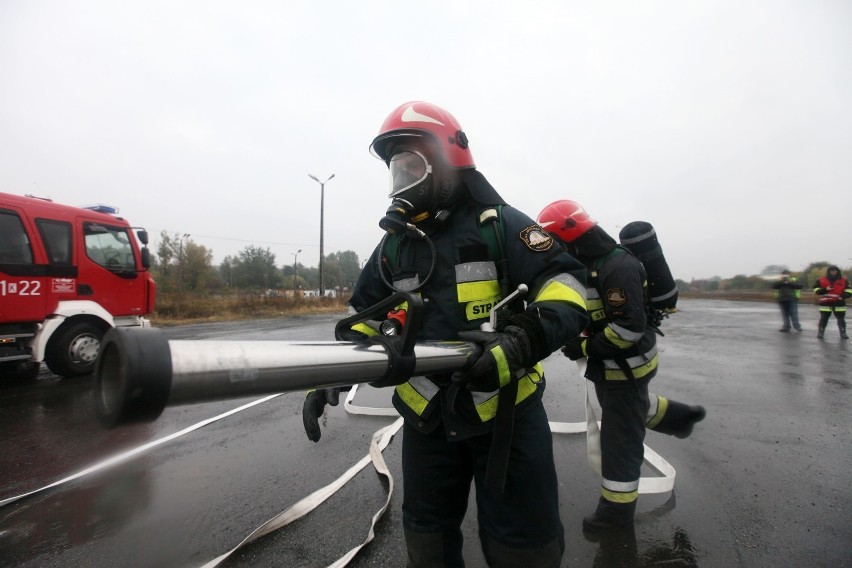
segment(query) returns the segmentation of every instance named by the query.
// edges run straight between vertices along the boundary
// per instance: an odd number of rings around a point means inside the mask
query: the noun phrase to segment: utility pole
[[[299,249],[294,255],[294,262],[293,285],[293,292],[294,300],[297,298],[296,293],[296,289],[297,267],[297,262],[298,254],[302,252],[302,249]]]
[[[319,183],[321,187],[320,229],[319,274],[319,297],[324,297],[324,274],[323,270],[324,254],[324,185],[336,176],[332,173],[324,182],[312,174],[309,174],[309,177]]]
[[[178,292],[182,291],[182,278],[183,256],[183,240],[187,238],[191,235],[185,233],[181,236],[179,241],[178,270]]]

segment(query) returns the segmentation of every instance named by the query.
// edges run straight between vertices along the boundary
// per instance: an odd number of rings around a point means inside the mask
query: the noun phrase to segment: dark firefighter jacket
[[[619,246],[606,255],[592,259],[587,265],[589,273],[589,286],[587,290],[587,307],[591,320],[589,328],[590,336],[581,345],[588,358],[586,377],[598,383],[605,380],[628,380],[631,374],[635,379],[651,379],[656,373],[658,361],[655,330],[647,324],[647,275],[642,263],[628,251]]]
[[[466,200],[456,206],[451,216],[430,236],[436,249],[434,273],[419,293],[424,301],[423,321],[418,340],[456,340],[460,331],[476,330],[488,319],[491,307],[501,299],[497,269],[479,225],[479,213],[485,206]],[[585,271],[580,263],[553,243],[550,236],[524,214],[509,206],[503,206],[502,211],[510,292],[522,283],[529,287],[526,311],[536,323],[531,339],[534,361],[540,361],[582,330],[588,322],[585,311]],[[497,406],[498,392],[471,392],[463,388],[459,390],[453,408],[448,408],[449,376],[413,377],[395,389],[393,403],[402,416],[421,432],[433,431],[443,421],[449,438],[459,439],[490,431]],[[350,312],[360,312],[394,293],[381,281],[380,264],[397,290],[414,290],[427,276],[434,260],[425,241],[403,237],[398,244],[396,259],[387,259],[377,247],[356,283],[350,305]],[[543,373],[540,363],[531,364],[528,374],[519,380],[516,414],[541,398]]]

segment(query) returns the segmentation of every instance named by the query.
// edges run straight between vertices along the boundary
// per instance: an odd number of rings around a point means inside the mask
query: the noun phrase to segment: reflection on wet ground
[[[37,495],[9,506],[2,519],[2,526],[6,528],[0,532],[0,546],[6,559],[58,556],[67,550],[83,547],[123,531],[144,513],[151,502],[151,493],[149,465],[144,458],[125,465],[118,469],[82,480],[69,490],[59,490]]]
[[[669,541],[656,540],[642,541],[637,541],[635,528],[631,528],[595,537],[586,534],[586,539],[599,545],[592,563],[593,568],[657,568],[663,566],[685,568],[698,567],[699,563],[688,535],[681,529],[675,529]]]

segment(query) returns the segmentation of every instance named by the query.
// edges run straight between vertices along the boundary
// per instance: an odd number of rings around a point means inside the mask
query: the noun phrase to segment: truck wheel
[[[101,328],[91,323],[81,322],[82,323],[71,324],[63,330],[59,330],[47,347],[45,354],[45,362],[50,371],[59,376],[70,377],[92,373],[103,336],[104,332]]]

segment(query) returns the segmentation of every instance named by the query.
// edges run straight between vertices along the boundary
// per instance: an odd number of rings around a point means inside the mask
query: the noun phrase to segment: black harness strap
[[[494,426],[492,432],[492,439],[486,468],[485,481],[486,489],[496,495],[503,495],[513,435],[514,415],[518,390],[518,380],[513,378],[509,383],[500,389]]]
[[[503,495],[513,435],[514,417],[518,388],[518,379],[513,376],[509,383],[499,390],[498,400],[485,475],[485,489],[496,495]],[[501,297],[508,297],[510,284],[505,239],[505,230],[502,223],[501,206],[497,206],[480,212],[480,225],[483,229],[483,234],[488,244],[490,254],[497,268]],[[485,223],[491,224],[492,229],[491,233],[484,230]]]

